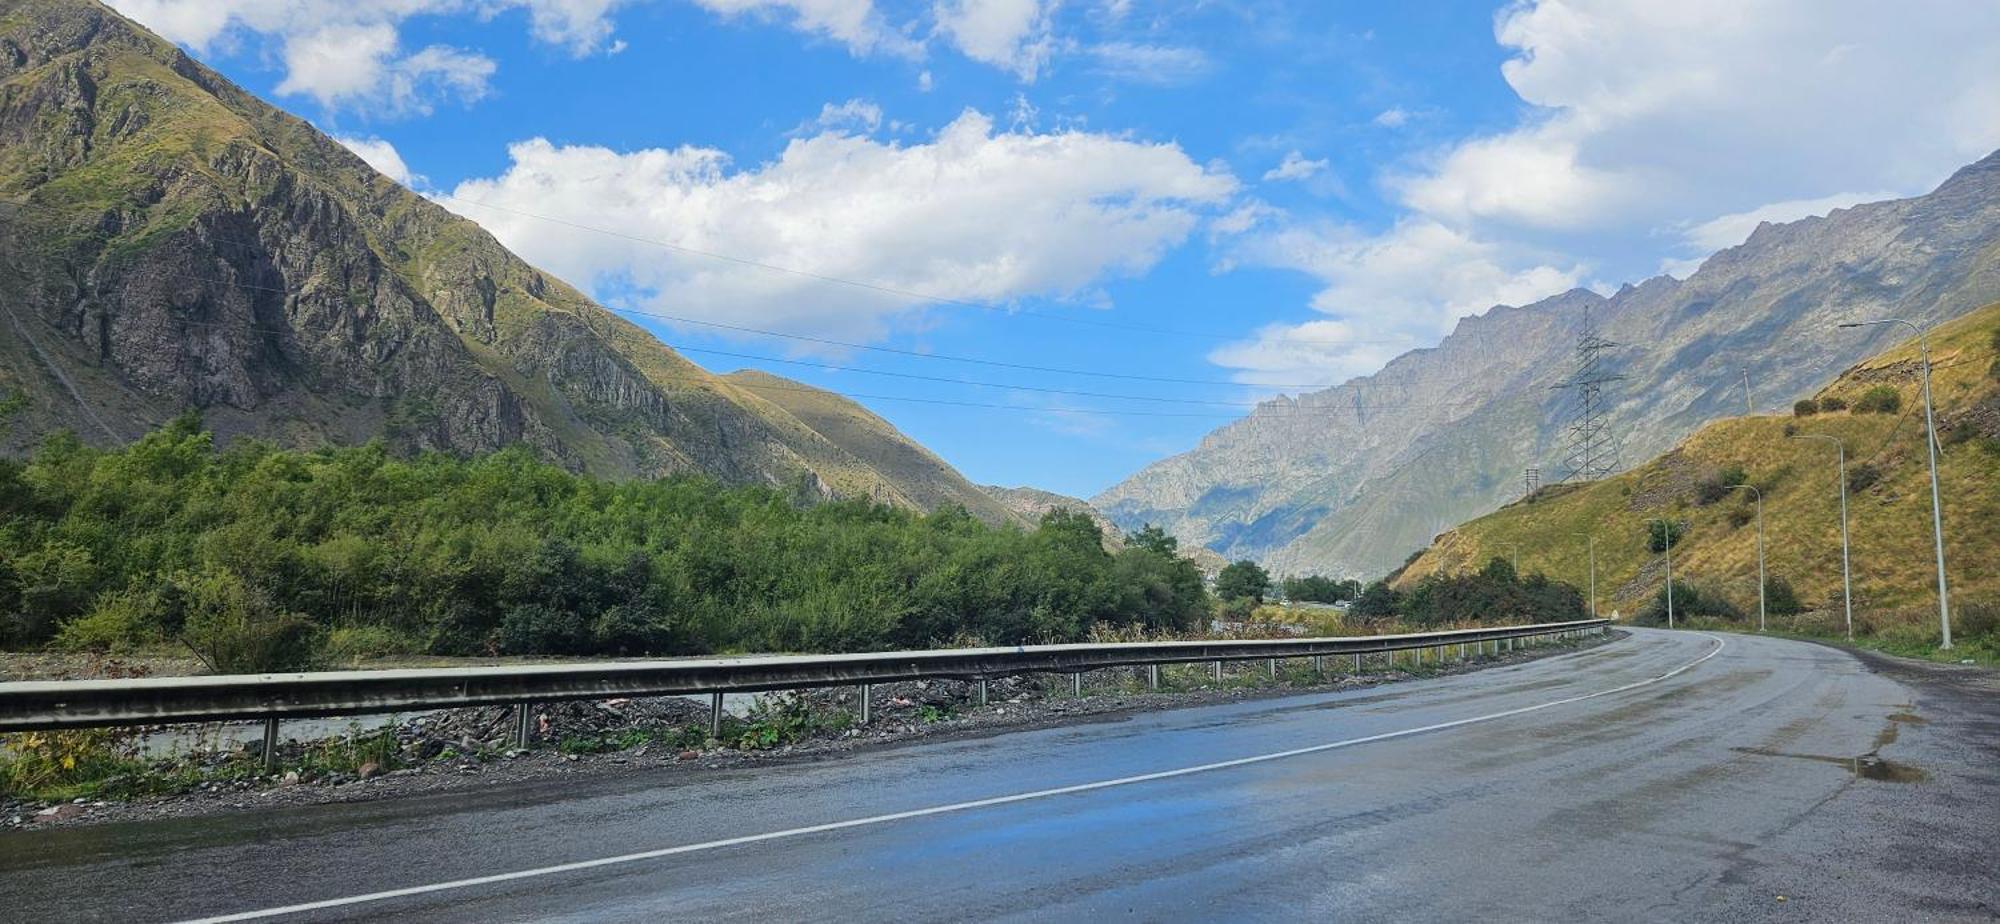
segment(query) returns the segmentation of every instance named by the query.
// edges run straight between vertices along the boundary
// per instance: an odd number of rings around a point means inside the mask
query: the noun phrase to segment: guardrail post
[[[872,684],[863,683],[859,688],[859,724],[864,726],[870,724],[872,719]]]
[[[1219,659],[1213,662],[1212,674],[1214,681],[1219,683],[1222,679],[1222,663]]]
[[[1082,694],[1082,672],[1072,672],[1071,677],[1072,695],[1079,698]]]
[[[988,705],[989,701],[989,683],[987,679],[982,677],[977,682],[977,700],[979,706],[984,707]]]
[[[276,752],[278,744],[279,728],[279,720],[275,718],[264,719],[263,732],[263,749],[262,754],[263,768],[268,771],[276,767]]]
[[[1151,663],[1148,667],[1148,680],[1150,690],[1157,692],[1160,687],[1160,665]]]
[[[1269,679],[1276,681],[1278,675],[1276,658],[1269,658],[1267,661],[1267,671]]]
[[[714,691],[711,695],[711,704],[709,730],[709,738],[720,740],[723,716],[723,693]]]
[[[523,750],[528,749],[530,734],[530,708],[528,703],[523,702],[515,704],[514,717],[514,740],[516,748]]]

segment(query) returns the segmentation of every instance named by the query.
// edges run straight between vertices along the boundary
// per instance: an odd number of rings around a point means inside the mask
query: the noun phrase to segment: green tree
[[[1249,599],[1261,603],[1269,589],[1271,580],[1267,571],[1253,561],[1245,559],[1234,562],[1224,567],[1218,575],[1215,584],[1216,595],[1223,600]]]

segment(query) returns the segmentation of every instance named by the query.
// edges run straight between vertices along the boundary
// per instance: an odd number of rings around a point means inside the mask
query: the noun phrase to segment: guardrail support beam
[[[1150,664],[1148,667],[1148,677],[1149,689],[1156,692],[1160,687],[1160,673],[1161,669],[1159,664]]]
[[[709,738],[719,740],[722,732],[722,723],[724,711],[723,705],[724,693],[715,691],[711,696],[711,702],[709,732]]]
[[[263,720],[263,739],[262,758],[263,768],[267,771],[272,770],[276,765],[279,730],[279,721],[276,717]]]
[[[1072,672],[1071,677],[1072,697],[1081,697],[1082,693],[1082,672]]]
[[[1222,661],[1218,660],[1213,662],[1212,673],[1214,681],[1218,683],[1222,680],[1223,667],[1222,666]]]
[[[989,681],[982,677],[977,682],[977,701],[979,706],[984,707],[989,704]]]
[[[871,723],[872,717],[872,684],[863,683],[859,688],[859,724],[865,726]]]
[[[525,750],[529,747],[530,735],[530,705],[525,702],[515,704],[514,711],[514,746],[518,749]]]

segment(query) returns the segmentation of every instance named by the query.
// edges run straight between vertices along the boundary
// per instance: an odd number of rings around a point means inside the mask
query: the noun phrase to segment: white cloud
[[[1211,61],[1200,48],[1115,41],[1092,46],[1088,51],[1095,60],[1098,72],[1112,79],[1128,83],[1161,86],[1177,86],[1192,82],[1207,74],[1211,68]]]
[[[412,172],[393,144],[381,138],[363,138],[334,136],[334,140],[353,152],[372,168],[407,187],[414,187],[422,182],[422,177]]]
[[[1690,246],[1705,254],[1740,244],[1762,223],[1785,223],[1813,216],[1824,216],[1831,211],[1866,202],[1879,201],[1896,197],[1895,192],[1843,193],[1815,198],[1772,203],[1747,211],[1720,216],[1690,227],[1683,236]]]
[[[1310,160],[1304,157],[1300,151],[1293,150],[1286,154],[1280,163],[1262,176],[1265,181],[1298,181],[1307,179],[1324,171],[1329,166],[1326,159]]]
[[[853,55],[863,56],[879,52],[904,57],[920,57],[922,45],[890,27],[871,0],[691,0],[698,6],[725,17],[747,16],[783,23],[797,31],[832,40],[846,46]]]
[[[423,113],[443,99],[475,100],[483,96],[497,65],[490,57],[475,51],[434,44],[406,53],[400,41],[401,26],[413,17],[471,15],[488,18],[515,10],[525,11],[531,35],[541,41],[561,46],[577,56],[623,47],[612,40],[611,13],[629,0],[109,0],[115,8],[169,39],[203,53],[241,33],[273,39],[285,71],[277,90],[282,95],[309,96],[328,108],[348,107],[386,114]]]
[[[530,260],[580,284],[645,293],[638,301],[650,310],[754,327],[855,338],[880,336],[893,319],[927,307],[924,299],[852,287],[579,231],[572,227],[469,204],[479,202],[751,261],[943,298],[999,303],[1036,295],[1093,300],[1106,277],[1143,272],[1237,191],[1235,179],[1191,161],[1177,146],[1078,132],[997,132],[990,117],[969,110],[925,143],[906,145],[835,131],[793,140],[774,162],[734,170],[726,154],[707,148],[651,149],[622,153],[599,147],[557,146],[539,138],[510,147],[511,165],[500,177],[463,182],[445,204],[472,217]]]
[[[2000,147],[2000,70],[1989,65],[2000,53],[2000,6],[1981,0],[1946,0],[1914,6],[1855,0],[1790,0],[1746,5],[1732,0],[1580,2],[1544,0],[1508,6],[1496,20],[1496,38],[1516,54],[1501,69],[1510,86],[1539,111],[1510,132],[1465,141],[1443,154],[1428,170],[1397,182],[1410,208],[1460,224],[1483,223],[1556,231],[1646,228],[1849,190],[1920,191],[1962,164]]]
[[[932,9],[939,32],[964,54],[973,59],[1012,71],[1023,81],[1033,82],[1055,49],[1050,17],[1054,0],[970,0],[937,0]]]
[[[1377,125],[1389,128],[1396,128],[1407,124],[1411,115],[1405,110],[1399,107],[1393,107],[1379,113],[1372,121]]]
[[[1243,238],[1232,257],[1237,263],[1299,269],[1324,283],[1310,305],[1333,319],[1266,327],[1245,342],[1228,345],[1211,353],[1210,361],[1239,370],[1243,381],[1271,381],[1277,372],[1293,373],[1284,381],[1333,383],[1371,370],[1410,345],[1431,342],[1449,332],[1459,319],[1499,304],[1522,305],[1578,286],[1585,267],[1546,259],[1544,255],[1477,239],[1433,221],[1411,218],[1384,233],[1372,235],[1341,225],[1292,225]]]
[[[796,130],[793,134],[807,134],[810,130],[825,131],[846,131],[857,130],[863,134],[875,132],[883,123],[883,113],[879,105],[869,100],[855,98],[840,104],[824,103],[818,116],[810,122]]]

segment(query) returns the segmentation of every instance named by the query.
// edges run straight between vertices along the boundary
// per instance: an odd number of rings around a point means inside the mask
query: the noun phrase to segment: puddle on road
[[[1760,756],[1788,758],[1821,762],[1843,767],[1858,777],[1880,781],[1905,783],[1920,782],[1928,779],[1928,773],[1917,767],[1885,759],[1873,753],[1850,757],[1793,753],[1755,747],[1735,747],[1732,751]]]
[[[1860,778],[1878,781],[1905,783],[1921,782],[1929,778],[1928,773],[1918,767],[1879,757],[1879,749],[1897,742],[1902,724],[1923,725],[1925,720],[1906,711],[1888,715],[1889,722],[1878,732],[1868,753],[1851,757],[1794,753],[1759,747],[1735,747],[1732,751],[1754,755],[1816,761],[1841,766]]]

